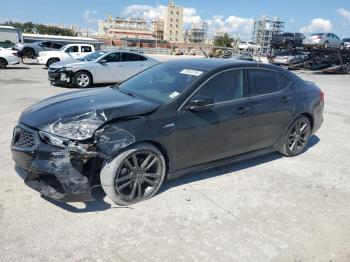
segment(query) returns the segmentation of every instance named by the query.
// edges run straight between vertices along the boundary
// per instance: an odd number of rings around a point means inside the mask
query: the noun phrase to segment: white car
[[[5,68],[9,65],[15,65],[20,63],[20,60],[16,51],[9,49],[1,48],[0,46],[0,69],[4,69]]]
[[[240,42],[239,47],[240,50],[252,50],[259,49],[260,47],[260,46],[252,42]]]
[[[45,65],[48,67],[54,63],[55,63],[66,60],[72,60],[79,59],[95,51],[95,49],[93,45],[85,44],[69,44],[64,46],[60,49],[56,51],[47,51],[39,52],[38,60],[39,64]]]
[[[97,51],[77,60],[64,61],[56,63],[50,66],[48,70],[48,77],[52,84],[61,85],[69,85],[81,88],[86,88],[96,84],[119,83],[146,69],[159,63],[160,62],[142,54],[137,53],[124,50],[111,50],[103,50]]]

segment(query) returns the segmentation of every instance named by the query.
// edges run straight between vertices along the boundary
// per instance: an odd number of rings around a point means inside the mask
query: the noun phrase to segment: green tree
[[[216,46],[227,47],[232,47],[231,45],[234,39],[230,37],[231,36],[227,33],[224,34],[224,35],[216,37],[214,41],[214,45]]]
[[[56,26],[52,26],[41,24],[37,24],[30,22],[22,23],[10,21],[8,21],[4,23],[4,25],[11,26],[12,26],[19,29],[24,33],[31,33],[44,34],[51,35],[72,36],[77,36],[77,34],[74,30],[67,28],[63,28]]]

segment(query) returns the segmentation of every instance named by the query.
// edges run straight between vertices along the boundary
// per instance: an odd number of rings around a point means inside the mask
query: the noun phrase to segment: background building
[[[154,39],[153,33],[151,29],[150,23],[143,19],[139,18],[125,18],[119,17],[113,18],[110,16],[105,20],[99,20],[99,37],[111,37],[115,39],[130,38],[150,39]]]
[[[170,42],[171,43],[184,43],[183,20],[183,7],[177,6],[175,5],[174,1],[171,0],[165,10],[164,15],[164,40],[166,40]]]
[[[272,20],[267,19],[266,17],[261,17],[263,18],[255,19],[254,23],[254,27],[252,41],[256,44],[260,46],[262,51],[269,51],[271,47],[271,44],[272,36],[276,34],[282,33],[284,30],[285,22],[282,21],[277,18],[275,18]]]
[[[154,37],[159,40],[164,40],[164,20],[160,19],[162,20],[153,20],[152,23],[152,29]]]
[[[207,36],[208,26],[205,22],[201,24],[192,24],[191,28],[187,30],[186,29],[185,37],[185,41],[187,42],[201,44],[205,43]]]

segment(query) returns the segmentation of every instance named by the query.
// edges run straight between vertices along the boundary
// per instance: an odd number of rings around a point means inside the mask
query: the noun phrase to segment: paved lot
[[[94,192],[97,201],[85,204],[81,203],[71,205],[52,203],[40,197],[38,193],[27,187],[15,171],[9,147],[13,126],[24,108],[43,98],[70,90],[65,88],[51,87],[46,79],[48,72],[38,65],[21,65],[0,72],[0,261],[37,261],[41,260],[70,261],[232,261],[350,261],[350,117],[350,75],[320,75],[308,73],[298,73],[305,79],[316,82],[326,93],[325,123],[317,135],[312,138],[310,147],[307,152],[296,158],[282,157],[278,154],[272,154],[217,169],[190,175],[167,183],[160,194],[145,202],[126,208],[121,208],[113,204],[98,187]]]

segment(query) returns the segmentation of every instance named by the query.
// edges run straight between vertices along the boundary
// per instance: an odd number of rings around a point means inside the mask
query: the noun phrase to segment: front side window
[[[121,61],[120,57],[121,59],[120,55],[121,56],[119,52],[117,53],[112,53],[108,55],[103,59],[107,61],[105,62],[111,63],[115,62],[119,62]]]
[[[257,69],[252,69],[248,70],[248,76],[249,80],[252,90],[252,95],[255,96],[267,94],[277,92],[280,90],[278,81],[277,72],[269,70]]]
[[[68,47],[66,50],[67,53],[78,53],[79,51],[79,47],[77,46],[70,46],[72,47]]]
[[[194,95],[193,100],[200,100],[204,98],[209,98],[213,99],[213,102],[216,103],[234,100],[240,99],[244,97],[244,93],[243,89],[244,87],[244,83],[243,79],[244,79],[242,70],[228,70],[230,71],[223,72],[217,75],[212,78],[200,88],[198,92]]]

